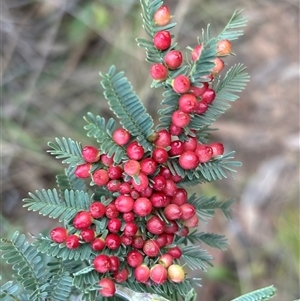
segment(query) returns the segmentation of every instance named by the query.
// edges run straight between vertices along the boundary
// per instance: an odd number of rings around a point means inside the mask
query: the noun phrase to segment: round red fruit
[[[152,158],[144,158],[146,159],[142,159],[140,163],[141,170],[144,174],[149,175],[153,174],[156,170],[157,164]]]
[[[140,172],[134,179],[133,177],[132,185],[135,190],[139,192],[142,192],[146,190],[149,184],[149,180],[147,176],[142,172]]]
[[[133,240],[132,236],[129,236],[123,235],[119,238],[121,238],[121,243],[126,246],[130,246],[131,245]]]
[[[144,264],[143,264],[139,266],[134,270],[134,276],[137,281],[141,283],[147,283],[149,279],[150,275],[150,269]]]
[[[143,251],[147,256],[151,257],[155,257],[159,254],[160,250],[159,244],[154,240],[152,239],[148,239],[150,240],[146,240],[143,246]]]
[[[116,234],[115,234],[112,233],[108,234],[105,240],[106,245],[109,249],[114,250],[118,249],[119,248],[121,244],[121,240],[120,236]]]
[[[177,126],[173,124],[171,124],[169,128],[171,135],[175,136],[179,136],[183,131],[183,129],[182,128]]]
[[[221,72],[224,68],[225,65],[223,60],[217,57],[216,59],[215,57],[215,62],[214,60],[215,65],[212,71],[212,74],[215,76]]]
[[[146,226],[147,229],[150,233],[160,235],[158,234],[162,234],[164,232],[165,224],[158,216],[154,215],[147,221]]]
[[[123,231],[126,236],[134,236],[138,231],[138,226],[133,222],[128,222],[130,223],[126,223],[126,224]]]
[[[138,175],[140,173],[141,167],[139,162],[135,160],[129,160],[124,163],[124,169],[125,173],[131,176]]]
[[[150,68],[150,74],[153,79],[158,81],[162,81],[166,79],[168,76],[168,69],[162,64],[158,63],[154,63]]]
[[[111,256],[110,257],[110,263],[111,261],[110,271],[116,272],[115,271],[119,270],[120,265],[120,261],[118,257],[113,255]]]
[[[172,141],[170,145],[170,149],[169,152],[170,156],[176,156],[181,155],[184,150],[184,146],[183,142],[179,140],[174,140],[176,141]]]
[[[84,164],[78,165],[75,170],[75,176],[78,178],[82,179],[90,177],[90,172],[92,165],[90,163],[86,163]]]
[[[184,225],[189,228],[197,227],[199,222],[199,219],[196,213],[195,215],[188,219],[184,221],[183,222]]]
[[[130,140],[131,137],[129,132],[126,130],[122,128],[120,128],[115,130],[112,137],[115,142],[119,145],[123,145],[127,144]]]
[[[138,267],[139,266],[143,263],[144,257],[139,251],[135,250],[130,250],[132,251],[129,251],[126,257],[126,262],[127,260],[128,265],[134,268]]]
[[[164,192],[166,196],[171,197],[176,194],[177,187],[175,183],[172,179],[167,179],[166,181],[166,185],[163,191]],[[169,201],[170,203],[170,200]]]
[[[177,50],[171,50],[165,55],[164,60],[165,63],[169,69],[173,70],[179,68],[182,63],[183,57],[181,52]]]
[[[199,162],[198,156],[197,156],[195,152],[191,151],[187,151],[183,153],[182,153],[179,158],[179,164],[183,169],[188,170],[194,169],[198,166]]]
[[[112,192],[118,192],[121,184],[122,183],[118,180],[110,180],[107,184],[107,189]]]
[[[108,171],[108,175],[110,179],[114,180],[119,179],[122,177],[123,170],[121,166],[119,165],[115,166],[113,165],[109,167],[107,171]]]
[[[188,140],[185,140],[184,143],[184,151],[195,151],[195,150],[197,146],[198,142],[196,137],[188,137]]]
[[[163,148],[158,147],[153,150],[152,157],[155,162],[159,164],[162,164],[167,162],[168,158],[168,152]]]
[[[195,61],[199,59],[197,58],[199,58],[202,51],[202,44],[200,44],[196,46],[193,50],[191,56],[192,56],[192,60]]]
[[[92,146],[85,146],[82,151],[82,156],[85,161],[89,163],[93,163],[99,161],[100,157],[100,153],[98,149],[96,147]]]
[[[95,238],[95,231],[92,229],[83,229],[82,231],[81,229],[80,235],[83,241],[88,242],[92,242]]]
[[[105,186],[109,181],[110,179],[107,170],[103,169],[98,169],[100,170],[96,170],[93,174],[93,180],[96,185],[101,186]]]
[[[132,211],[134,203],[134,199],[132,197],[123,195],[121,195],[116,198],[115,203],[116,208],[119,212],[126,213]]]
[[[171,36],[169,31],[163,30],[164,31],[159,31],[154,35],[153,40],[154,45],[157,49],[162,51],[168,49],[171,45]]]
[[[143,240],[142,236],[137,235],[139,236],[134,236],[132,242],[132,247],[138,249],[142,249],[144,244],[144,238]]]
[[[106,210],[105,205],[100,202],[96,201],[97,202],[94,202],[90,205],[89,210],[90,213],[93,218],[100,218],[104,216]]]
[[[216,96],[216,95],[215,91],[211,88],[208,88],[204,94],[202,96],[202,101],[208,104],[211,104],[214,100]]]
[[[128,276],[129,274],[127,269],[124,269],[114,272],[113,276],[115,281],[118,283],[120,283],[125,282],[128,278]]]
[[[91,226],[92,222],[93,222],[93,218],[90,212],[84,211],[80,211],[82,212],[77,213],[74,218],[73,223],[74,227],[77,229],[85,229]]]
[[[161,175],[159,175],[155,176],[152,180],[153,181],[152,185],[154,190],[159,191],[163,191],[166,185],[166,179],[165,177]]]
[[[125,182],[121,184],[119,188],[119,192],[122,194],[129,194],[131,192],[131,188],[132,189],[130,184],[126,182]]]
[[[208,105],[207,103],[203,101],[199,101],[195,109],[195,113],[199,115],[205,113],[208,109]]]
[[[107,225],[107,229],[112,233],[118,233],[121,228],[122,224],[120,220],[116,218],[113,218],[109,220]]]
[[[177,232],[179,228],[177,223],[174,221],[169,221],[169,223],[165,224],[164,233],[171,234],[173,234]]]
[[[164,213],[165,217],[169,220],[174,220],[178,219],[182,216],[182,212],[180,207],[175,204],[169,204],[168,206],[164,208]]]
[[[177,93],[182,94],[183,94],[189,91],[191,83],[189,77],[188,77],[184,75],[179,75],[175,77],[172,83],[173,90]]]
[[[175,193],[171,200],[171,203],[175,204],[179,206],[180,206],[185,203],[187,202],[187,191],[183,188],[178,188]]]
[[[207,82],[205,82],[200,84],[202,84],[201,88],[200,86],[198,86],[192,85],[190,88],[190,92],[196,96],[197,97],[201,97],[206,90],[208,89],[209,85]]]
[[[114,156],[110,157],[106,154],[102,154],[100,158],[100,160],[104,165],[109,167],[110,166],[114,163],[113,157]]]
[[[196,147],[195,154],[196,154],[198,158],[200,163],[204,163],[209,161],[212,157],[213,156],[213,152],[212,148],[208,145],[202,144],[198,144],[197,149]]]
[[[57,227],[53,229],[52,229],[50,233],[50,236],[53,241],[57,243],[61,243],[65,242],[68,236],[68,230],[63,227]]]
[[[185,127],[190,123],[190,119],[191,119],[189,114],[184,112],[180,110],[176,110],[178,111],[174,111],[172,115],[172,124],[180,128],[184,128]]]
[[[133,209],[136,214],[141,217],[143,217],[149,215],[151,212],[153,207],[151,202],[148,198],[144,197],[141,197],[137,199],[136,200],[134,203]]]
[[[80,246],[79,237],[77,235],[73,234],[74,235],[69,235],[66,239],[65,244],[66,242],[66,247],[69,249],[76,249]]]
[[[229,40],[225,39],[224,40],[220,40],[217,45],[217,55],[220,56],[225,56],[231,54],[232,47],[232,43]]]
[[[101,251],[105,248],[106,244],[104,239],[100,237],[98,237],[94,239],[91,243],[91,248],[96,251]]]
[[[196,97],[192,94],[184,94],[180,96],[179,101],[179,108],[182,112],[186,113],[190,113],[194,112],[195,109],[197,105],[197,101]]]
[[[156,192],[155,193],[154,192],[150,198],[151,204],[152,202],[153,207],[160,208],[162,208],[168,205],[169,203],[169,201],[167,197],[164,193]]]
[[[159,26],[163,26],[167,25],[170,21],[171,17],[170,11],[168,6],[164,5],[162,5],[154,14],[153,19],[155,23]]]
[[[116,207],[114,203],[110,203],[110,204],[106,206],[105,213],[106,217],[110,219],[113,218],[117,218],[119,216],[120,212]]]
[[[172,265],[168,267],[168,279],[173,282],[177,283],[181,283],[185,278],[185,274],[183,269],[182,266],[176,264],[172,264]]]
[[[127,147],[127,154],[129,158],[133,160],[137,160],[137,161],[141,159],[144,155],[144,151],[143,147],[139,145],[137,141],[132,141]]]
[[[158,261],[158,263],[163,265],[166,269],[167,268],[173,263],[173,258],[170,254],[166,253],[164,254],[162,254]]]
[[[219,156],[224,154],[224,147],[222,143],[216,143],[218,142],[214,143],[212,143],[208,145],[212,148],[213,152],[213,157],[215,156]]]
[[[158,136],[154,143],[157,147],[161,147],[164,148],[169,146],[171,142],[171,134],[166,130],[161,130],[157,133],[158,135]]]
[[[126,223],[133,222],[135,217],[133,212],[128,212],[123,214],[123,219]]]
[[[169,254],[173,257],[173,258],[178,259],[182,256],[182,252],[180,248],[177,246],[175,247],[169,248],[167,252]]]
[[[164,284],[167,279],[167,271],[165,267],[161,264],[155,264],[150,270],[150,278],[154,283],[159,284]]]
[[[108,278],[103,278],[99,281],[99,285],[102,287],[99,291],[100,294],[105,297],[110,297],[114,296],[114,295],[116,291],[115,283],[110,279]]]
[[[182,213],[181,218],[182,220],[186,220],[190,218],[195,215],[196,211],[195,207],[192,204],[186,203],[180,206]]]

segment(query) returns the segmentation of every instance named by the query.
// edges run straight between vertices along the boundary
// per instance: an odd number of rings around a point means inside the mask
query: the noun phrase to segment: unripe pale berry
[[[99,291],[100,294],[105,297],[110,297],[114,296],[114,295],[116,291],[115,283],[110,279],[108,278],[102,278],[99,282],[98,284],[102,287]]]
[[[96,185],[100,186],[104,186],[109,182],[110,178],[109,178],[107,170],[103,169],[98,169],[100,170],[96,170],[93,174],[93,180]]]
[[[158,63],[154,63],[150,68],[150,74],[153,79],[158,81],[162,81],[166,79],[168,75],[168,69],[162,64]]]
[[[225,65],[223,60],[217,57],[216,59],[215,57],[215,62],[214,60],[215,65],[212,71],[212,74],[215,76],[221,72],[224,68]]]
[[[166,269],[167,268],[173,263],[173,258],[170,254],[166,253],[164,255],[163,253],[159,259],[158,258],[158,263],[163,265]]]
[[[220,56],[225,56],[231,54],[232,46],[231,42],[229,40],[225,39],[220,41],[219,41],[217,45],[217,55]]]
[[[177,283],[182,283],[180,282],[184,281],[185,275],[184,271],[182,267],[182,266],[176,264],[172,264],[172,265],[168,267],[168,277],[170,281]]]
[[[50,236],[53,241],[57,243],[61,243],[65,242],[67,237],[68,237],[68,232],[66,228],[62,227],[57,227],[53,229],[52,229],[50,233]]]
[[[78,165],[75,170],[75,176],[78,178],[82,179],[90,177],[90,172],[92,165],[90,163],[86,163],[84,164]]]
[[[171,16],[169,9],[169,7],[165,5],[162,5],[154,14],[153,19],[155,23],[159,26],[164,26],[168,24],[170,22]]]
[[[192,94],[184,94],[182,95],[181,95],[178,102],[179,106],[179,109],[183,112],[188,113],[193,113],[197,105],[197,101],[196,97]]]
[[[185,127],[189,124],[191,119],[189,114],[184,112],[180,110],[176,110],[178,111],[174,111],[171,118],[172,118],[172,124],[180,128],[184,128]]]
[[[172,84],[173,89],[176,93],[183,94],[189,91],[191,83],[189,77],[188,77],[184,75],[178,75],[173,79]]]
[[[164,60],[165,63],[168,68],[172,70],[179,68],[182,63],[183,57],[182,59],[182,54],[180,51],[176,50],[171,50],[165,55]]]
[[[169,31],[165,30],[161,31],[159,31],[154,35],[153,40],[154,46],[159,50],[165,50],[169,48],[171,44],[171,36]]]
[[[74,227],[77,229],[85,229],[91,226],[92,222],[93,222],[93,218],[90,212],[84,211],[80,211],[82,212],[77,213],[74,218],[73,223]]]
[[[183,153],[182,153],[179,158],[179,164],[183,169],[188,170],[194,169],[198,166],[199,162],[199,159],[195,152],[191,151],[187,151]]]
[[[165,267],[161,264],[155,264],[150,270],[150,277],[153,282],[157,284],[164,284],[167,279],[167,271]]]
[[[119,145],[123,145],[127,144],[130,140],[131,136],[129,132],[126,130],[122,128],[120,128],[115,130],[112,137],[115,142]]]
[[[93,163],[99,161],[100,157],[100,153],[98,149],[96,147],[92,146],[85,146],[82,151],[82,156],[84,160],[88,163]]]

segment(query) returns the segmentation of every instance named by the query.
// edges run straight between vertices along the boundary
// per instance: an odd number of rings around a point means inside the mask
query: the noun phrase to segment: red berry
[[[142,217],[146,216],[150,214],[152,210],[152,204],[150,200],[148,198],[144,197],[141,197],[137,199],[136,200],[134,203],[133,209],[136,214],[141,217]]]
[[[141,283],[147,283],[149,279],[150,275],[150,269],[144,264],[143,264],[139,266],[134,270],[134,276],[137,281]]]
[[[154,63],[150,68],[150,74],[153,79],[158,81],[162,81],[166,79],[168,76],[168,69],[162,64],[158,63]]]
[[[135,160],[129,160],[124,163],[124,169],[125,173],[131,176],[138,175],[140,173],[141,167],[139,162]]]
[[[127,154],[130,159],[135,160],[141,160],[144,155],[144,151],[143,147],[139,145],[137,141],[132,141],[127,147]]]
[[[141,249],[143,247],[144,243],[144,238],[143,240],[142,236],[134,236],[132,242],[132,247],[136,248],[137,249]]]
[[[138,230],[138,226],[133,222],[128,222],[130,223],[126,223],[126,224],[123,231],[126,236],[134,236],[136,234]]]
[[[164,232],[165,224],[158,216],[154,215],[147,221],[146,226],[147,229],[150,233],[155,234],[162,234]]]
[[[190,93],[194,94],[197,97],[201,97],[206,90],[208,89],[209,85],[207,82],[203,82],[205,83],[201,83],[202,85],[201,87],[192,85],[190,88]]]
[[[119,238],[121,238],[121,243],[126,246],[130,246],[131,245],[133,240],[132,236],[129,236],[123,235]]]
[[[153,282],[157,284],[163,284],[167,279],[167,271],[165,267],[161,264],[155,264],[150,270],[150,277]]]
[[[199,162],[198,156],[197,156],[195,152],[191,151],[187,151],[183,153],[182,153],[179,158],[179,164],[183,169],[188,170],[194,169],[198,166]]]
[[[222,143],[212,143],[208,145],[212,148],[213,152],[213,157],[216,156],[218,156],[223,155],[224,151],[224,147]]]
[[[163,148],[162,148],[158,147],[160,148],[156,148],[153,150],[152,157],[153,159],[156,163],[161,164],[166,163],[168,159],[168,152]]]
[[[106,217],[110,219],[112,218],[116,218],[118,217],[120,212],[116,207],[114,203],[110,203],[109,206],[108,204],[105,210],[105,213]]]
[[[185,226],[178,231],[176,233],[178,236],[183,237],[187,236],[189,233],[189,228],[186,226]]]
[[[171,234],[165,233],[167,240],[166,246],[167,245],[168,245],[172,244],[175,236],[175,234]]]
[[[183,129],[182,128],[177,126],[173,124],[171,124],[169,129],[171,134],[171,135],[175,136],[179,136],[183,131]]]
[[[166,179],[165,177],[161,175],[159,175],[155,176],[152,180],[153,180],[152,186],[153,184],[153,189],[157,190],[155,191],[160,191],[164,190],[164,189],[166,185]]]
[[[173,89],[176,93],[183,94],[189,91],[191,83],[189,77],[188,77],[184,75],[177,75],[173,80],[172,85]]]
[[[91,242],[91,248],[96,251],[101,251],[105,248],[106,244],[104,239],[100,237],[96,238]]]
[[[122,194],[129,194],[131,192],[131,188],[132,189],[130,184],[126,182],[125,182],[121,184],[119,188],[119,192]]]
[[[195,109],[195,113],[200,115],[201,114],[205,113],[208,109],[208,104],[206,102],[202,101],[198,102],[198,103]]]
[[[127,269],[122,269],[122,270],[114,272],[113,276],[115,281],[118,283],[125,282],[127,279],[129,274]]]
[[[167,197],[164,193],[156,192],[155,193],[154,192],[150,198],[151,204],[152,202],[153,207],[160,208],[162,208],[168,205],[169,201]]]
[[[154,14],[153,19],[155,23],[159,26],[164,26],[168,24],[170,22],[171,16],[169,9],[169,7],[165,5],[162,5]]]
[[[195,150],[197,146],[198,142],[196,137],[188,137],[188,140],[185,140],[183,144],[184,151],[195,151]]]
[[[171,50],[165,55],[164,60],[165,63],[169,69],[173,70],[179,68],[182,63],[183,57],[182,59],[182,54],[180,51],[176,50]]]
[[[109,220],[107,225],[107,229],[112,233],[118,233],[121,228],[122,224],[120,220],[116,218],[113,218]]]
[[[175,174],[177,175],[173,175],[172,173],[171,179],[175,182],[173,183],[178,183],[183,179],[182,176]]]
[[[158,136],[156,140],[154,142],[155,146],[164,148],[169,146],[171,142],[171,134],[166,130],[161,130],[157,133],[158,135]]]
[[[159,174],[163,176],[167,179],[170,179],[172,175],[172,174],[169,168],[168,168],[164,166],[163,165],[160,169]]]
[[[108,278],[103,278],[99,281],[99,285],[102,287],[99,291],[102,296],[106,297],[110,297],[114,296],[114,295],[116,291],[115,283],[110,279]]]
[[[126,257],[126,262],[127,260],[128,265],[134,268],[138,267],[139,266],[143,263],[144,257],[139,251],[135,250],[130,250],[132,251],[129,251]]]
[[[119,145],[123,145],[127,144],[130,140],[131,137],[129,132],[126,130],[122,128],[120,128],[115,130],[112,137],[115,142]]]
[[[136,175],[136,179],[134,178],[132,182],[132,184],[133,188],[139,192],[146,190],[149,184],[149,180],[147,176],[142,172],[141,171],[137,177]]]
[[[95,231],[92,229],[83,229],[82,231],[81,229],[80,235],[83,241],[88,242],[92,242],[95,238]]]
[[[108,190],[114,192],[118,192],[121,184],[122,183],[118,180],[110,180],[107,184],[107,186],[106,186]]]
[[[193,50],[191,56],[192,56],[192,60],[194,61],[198,60],[202,51],[202,44],[200,44],[196,46]]]
[[[173,258],[178,259],[182,256],[182,252],[180,248],[177,246],[175,247],[171,247],[173,248],[168,249],[167,253],[170,254]]]
[[[130,196],[135,200],[140,197],[140,193],[137,191],[133,189],[132,189],[130,193]]]
[[[176,222],[171,220],[170,219],[169,223],[165,224],[164,231],[164,233],[171,234],[173,234],[177,232],[179,228]]]
[[[170,147],[171,147],[169,151],[169,154],[172,156],[176,156],[182,154],[182,153],[184,150],[184,144],[183,142],[179,140],[174,140],[176,141],[172,141]]]
[[[146,159],[142,159],[140,163],[141,170],[144,174],[149,175],[153,174],[156,170],[157,164],[152,158],[144,158]]]
[[[75,176],[78,178],[82,179],[90,177],[90,172],[92,165],[90,163],[86,163],[84,164],[78,165],[75,170]]]
[[[212,158],[213,152],[212,148],[210,146],[203,144],[198,144],[197,149],[196,147],[195,154],[196,154],[198,158],[200,163],[204,163],[209,161]]]
[[[134,201],[132,197],[123,195],[121,195],[116,198],[115,203],[116,209],[120,212],[124,213],[132,211],[134,203]]]
[[[179,108],[182,112],[187,113],[192,113],[195,109],[197,105],[197,101],[196,97],[192,94],[184,94],[180,96],[179,101]]]
[[[85,146],[82,151],[82,156],[85,161],[89,163],[93,163],[99,161],[100,157],[100,153],[98,149],[96,147],[92,146]]]
[[[196,227],[198,226],[199,219],[196,213],[195,215],[188,219],[184,221],[183,222],[184,225],[189,228]]]
[[[215,76],[221,72],[224,68],[225,65],[223,60],[217,57],[216,57],[214,62],[215,64],[214,68],[212,70],[212,74]]]
[[[106,154],[102,154],[100,158],[101,162],[106,166],[110,166],[114,163],[113,158],[114,157],[110,157]]]
[[[190,123],[190,119],[191,119],[189,114],[184,112],[180,110],[176,110],[178,111],[174,111],[172,115],[172,124],[180,128],[184,128],[185,127]]]
[[[122,176],[123,170],[121,166],[119,165],[115,166],[113,165],[109,167],[107,171],[108,173],[109,178],[113,180],[120,179]]]
[[[110,257],[110,263],[111,261],[110,271],[114,271],[112,272],[119,270],[120,265],[120,261],[118,257],[113,255],[111,256]]]
[[[68,237],[68,230],[63,227],[57,227],[53,229],[52,229],[50,233],[50,236],[53,241],[57,243],[61,243],[65,242],[67,237]]]
[[[93,262],[95,270],[100,273],[105,273],[109,271],[111,267],[111,262],[109,256],[108,256],[104,254],[100,254],[95,257]]]
[[[182,214],[181,208],[175,204],[169,204],[168,206],[164,208],[164,213],[165,217],[169,220],[175,220],[180,218]]]
[[[165,50],[169,48],[171,44],[171,36],[169,31],[163,30],[164,31],[159,31],[154,35],[153,40],[154,46],[159,50]]]
[[[225,56],[231,54],[232,45],[230,41],[226,39],[222,40],[220,40],[217,45],[217,55],[220,56]]]
[[[177,283],[182,283],[180,282],[184,281],[185,275],[185,273],[182,267],[182,266],[176,264],[172,264],[172,265],[168,267],[168,277],[170,281]]]
[[[190,218],[195,215],[196,211],[195,207],[191,204],[187,203],[180,205],[180,208],[182,212],[181,218],[182,220],[186,220]]]
[[[135,217],[133,212],[127,212],[123,214],[123,219],[126,223],[133,222]]]
[[[166,195],[167,196],[171,197],[176,194],[177,187],[175,183],[172,179],[167,179],[166,181],[166,185],[163,191]],[[169,201],[170,203],[170,200]]]
[[[211,104],[214,100],[216,96],[216,94],[214,90],[210,88],[208,88],[204,94],[202,96],[202,101],[208,104]]]
[[[77,249],[80,245],[79,239],[77,235],[73,234],[75,235],[70,235],[66,238],[65,243],[66,241],[66,247],[69,249]]]
[[[163,265],[166,269],[167,268],[173,263],[173,258],[170,254],[166,253],[164,255],[163,253],[159,259],[158,258],[158,263]]]
[[[183,188],[178,188],[175,193],[171,200],[171,203],[175,204],[179,206],[180,206],[185,203],[187,202],[187,191]]]
[[[165,233],[163,233],[159,235],[158,236],[156,239],[157,242],[160,247],[162,248],[167,245],[168,241],[168,235]]]
[[[83,229],[87,228],[92,225],[93,219],[93,218],[90,212],[84,211],[80,211],[82,212],[77,213],[74,218],[73,223],[74,227],[77,229]]]
[[[120,236],[116,234],[115,234],[112,233],[108,234],[105,240],[106,245],[109,249],[114,250],[118,249],[119,248],[121,244],[121,240]]]
[[[108,174],[107,170],[101,169],[97,170],[93,173],[93,180],[96,185],[101,186],[105,186],[109,181],[110,180]]]
[[[106,210],[105,205],[100,202],[96,201],[91,204],[89,208],[89,211],[92,217],[97,219],[103,217],[105,213]]]
[[[150,240],[146,240],[143,246],[143,251],[147,256],[151,257],[155,257],[159,254],[160,250],[159,244],[154,240],[152,239],[148,239]]]

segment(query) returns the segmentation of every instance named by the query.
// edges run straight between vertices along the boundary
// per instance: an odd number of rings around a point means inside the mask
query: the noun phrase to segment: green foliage
[[[214,258],[210,255],[209,255],[207,251],[205,250],[200,249],[199,246],[193,245],[195,246],[186,246],[182,248],[181,247],[182,253],[182,258],[187,265],[193,270],[199,269],[199,268],[205,271],[206,271],[207,267],[207,266],[211,266],[213,265],[209,262]]]
[[[276,289],[273,287],[275,286],[268,286],[270,287],[263,288],[246,294],[232,300],[233,301],[264,301],[269,300],[275,296],[276,294]]]

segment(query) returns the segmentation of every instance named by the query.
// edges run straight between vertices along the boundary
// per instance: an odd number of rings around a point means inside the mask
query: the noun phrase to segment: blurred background
[[[187,46],[195,46],[202,28],[211,22],[212,32],[216,35],[224,27],[235,9],[245,9],[244,14],[249,20],[244,36],[233,43],[233,52],[238,54],[225,60],[228,65],[241,61],[246,65],[251,76],[251,81],[236,103],[213,125],[220,130],[214,133],[213,140],[223,142],[227,151],[236,150],[236,159],[244,164],[233,177],[195,188],[195,192],[213,196],[217,195],[220,199],[237,198],[232,210],[232,220],[228,221],[220,213],[208,223],[200,225],[201,231],[216,232],[227,236],[231,245],[226,252],[208,250],[215,256],[213,269],[193,275],[202,278],[202,287],[199,291],[198,300],[225,301],[254,289],[274,284],[279,291],[273,301],[287,301],[299,298],[300,259],[299,254],[300,237],[299,212],[299,0],[235,0],[231,1],[209,0],[187,0],[181,1],[167,0],[175,20],[178,24],[173,32],[182,50]],[[46,153],[48,141],[53,141],[55,137],[70,137],[85,144],[90,144],[83,129],[84,121],[82,117],[89,111],[107,117],[112,115],[102,95],[99,72],[106,72],[111,64],[124,71],[155,120],[161,97],[161,91],[150,89],[149,65],[145,61],[144,51],[136,46],[135,37],[145,37],[141,24],[139,0],[46,0],[42,1],[26,0],[3,0],[1,7],[2,112],[1,217],[1,236],[9,236],[17,229],[24,233],[47,232],[56,222],[22,209],[22,199],[28,196],[28,192],[55,186],[55,175],[63,170],[63,165]]]

